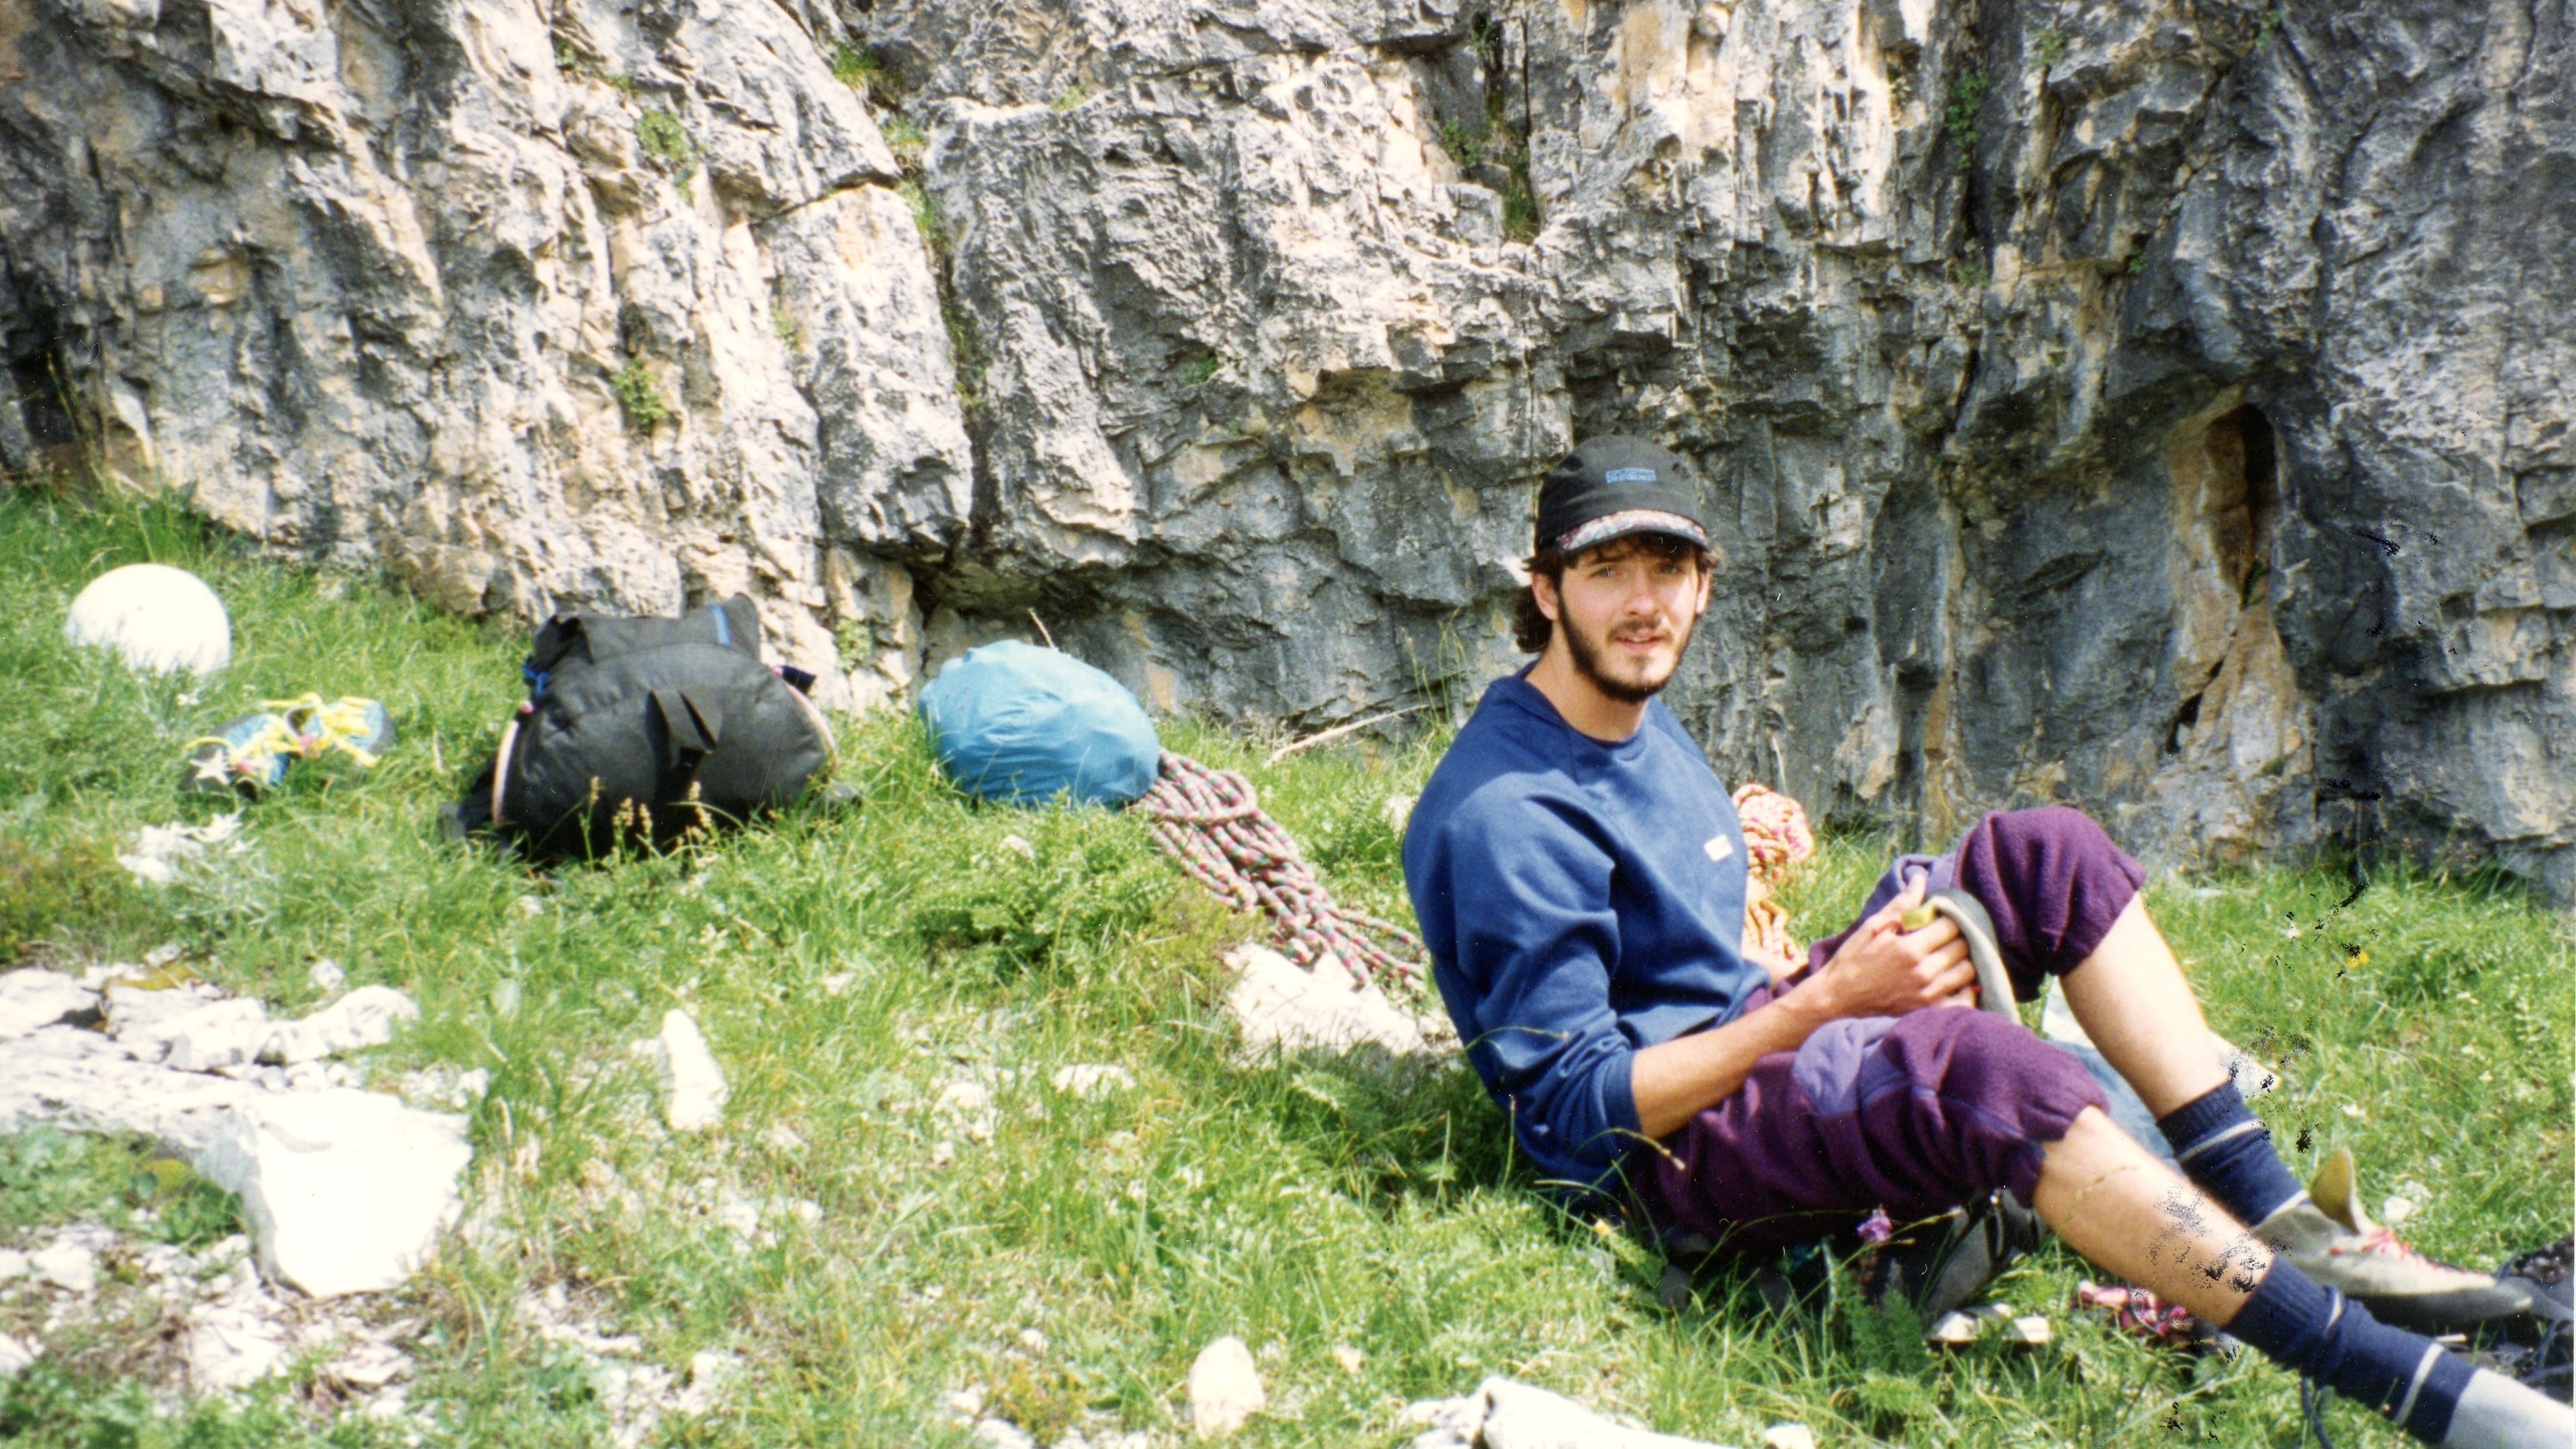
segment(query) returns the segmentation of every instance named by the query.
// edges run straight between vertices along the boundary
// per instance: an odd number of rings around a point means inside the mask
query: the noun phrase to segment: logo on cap
[[[1652,468],[1622,467],[1606,470],[1602,476],[1606,484],[1652,483],[1657,481],[1657,474]]]

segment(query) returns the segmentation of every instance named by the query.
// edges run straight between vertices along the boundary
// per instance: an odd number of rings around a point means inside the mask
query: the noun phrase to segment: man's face
[[[1630,536],[1587,551],[1568,563],[1557,589],[1553,617],[1576,670],[1604,694],[1629,705],[1645,702],[1662,689],[1673,675],[1698,617],[1705,610],[1709,581],[1690,550],[1662,548],[1654,536]],[[1547,580],[1534,579],[1543,610],[1548,602]]]

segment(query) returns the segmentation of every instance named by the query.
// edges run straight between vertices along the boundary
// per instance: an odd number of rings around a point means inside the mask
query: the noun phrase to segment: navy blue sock
[[[2250,1298],[2224,1330],[2282,1365],[2386,1416],[2417,1438],[2437,1445],[2448,1430],[2458,1401],[2472,1374],[2472,1365],[2425,1337],[2378,1322],[2360,1304],[2316,1283],[2277,1258]]]
[[[2274,1152],[2268,1130],[2250,1113],[2231,1080],[2158,1120],[2158,1124],[2187,1177],[2243,1224],[2256,1225],[2274,1211],[2305,1195],[2299,1182]]]

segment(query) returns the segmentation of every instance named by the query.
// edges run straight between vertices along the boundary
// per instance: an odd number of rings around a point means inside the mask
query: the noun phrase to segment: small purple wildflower
[[[1886,1243],[1892,1236],[1893,1224],[1883,1206],[1879,1206],[1858,1226],[1857,1233],[1860,1238],[1873,1245]]]

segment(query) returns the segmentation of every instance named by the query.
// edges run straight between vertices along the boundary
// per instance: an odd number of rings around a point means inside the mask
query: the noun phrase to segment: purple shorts
[[[1877,1207],[1899,1222],[1931,1216],[2003,1187],[2031,1202],[2045,1144],[2060,1139],[2083,1108],[2105,1106],[2104,1093],[2080,1061],[1999,1014],[1963,1009],[1927,1009],[1899,1017],[1851,1018],[1828,1023],[1797,1049],[1760,1058],[1741,1089],[1660,1142],[1641,1192],[1648,1215],[1669,1231],[1698,1234],[1735,1251],[1757,1251],[1806,1242],[1850,1228]],[[1907,874],[1928,870],[1935,889],[1956,884],[1987,907],[2017,992],[2027,997],[2089,956],[2140,886],[2144,873],[2091,819],[2070,808],[1989,814],[1944,858],[1904,857],[1882,878],[1863,916],[1900,892]],[[1812,947],[1809,970],[1818,968],[1850,931]],[[1771,1000],[1767,987],[1748,1001],[1748,1013]]]

